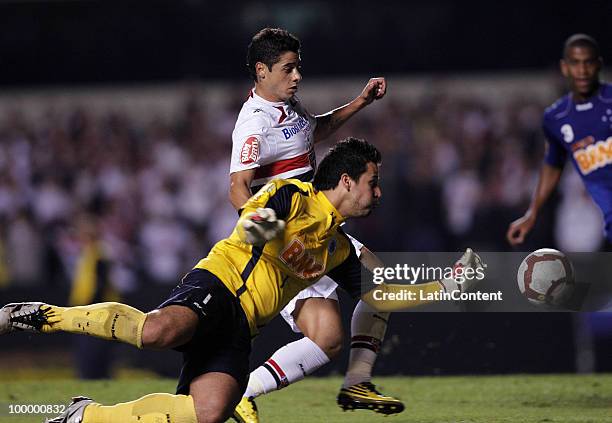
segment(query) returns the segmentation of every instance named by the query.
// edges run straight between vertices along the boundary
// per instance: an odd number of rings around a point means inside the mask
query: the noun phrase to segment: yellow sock
[[[198,423],[192,396],[174,395],[163,393],[150,394],[131,402],[117,404],[113,406],[103,406],[97,403],[93,403],[87,406],[84,411],[82,423],[168,423]]]
[[[145,320],[146,314],[130,306],[114,302],[107,302],[84,306],[68,307],[49,306],[49,310],[45,312],[49,324],[43,325],[42,331],[47,333],[58,331],[62,331],[80,334],[85,334],[109,340],[117,340],[142,348],[142,332]]]

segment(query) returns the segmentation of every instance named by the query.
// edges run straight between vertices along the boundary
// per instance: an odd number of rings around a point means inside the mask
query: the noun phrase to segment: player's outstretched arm
[[[363,266],[371,272],[373,272],[375,268],[384,267],[384,264],[380,258],[378,257],[370,250],[367,247],[363,246],[360,250],[359,260]]]
[[[453,266],[456,272],[454,276],[440,280],[414,284],[408,284],[380,283],[362,295],[360,299],[379,312],[391,312],[404,310],[430,303],[435,300],[437,294],[444,292],[449,293],[454,291],[465,292],[473,291],[478,284],[483,280],[487,266],[478,254],[468,247],[463,255],[457,260]]]
[[[349,103],[324,114],[316,116],[316,128],[314,134],[315,143],[319,142],[330,136],[346,122],[351,117],[360,110],[374,101],[383,98],[386,93],[386,81],[384,77],[377,77],[370,79],[362,91],[361,94]]]
[[[244,171],[235,172],[230,175],[230,179],[229,198],[232,205],[238,211],[247,201],[251,196],[250,184],[254,178],[255,169],[242,170]]]
[[[521,244],[524,240],[526,236],[532,229],[535,224],[539,210],[550,196],[558,184],[562,173],[562,169],[544,163],[540,173],[537,186],[532,198],[531,204],[525,214],[520,218],[512,222],[509,226],[506,236],[509,243],[513,246]]]

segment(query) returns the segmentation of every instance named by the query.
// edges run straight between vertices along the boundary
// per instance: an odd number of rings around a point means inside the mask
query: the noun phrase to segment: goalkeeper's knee
[[[198,324],[198,317],[193,311],[186,307],[177,305],[172,305],[155,311],[148,313],[142,335],[142,344],[144,348],[161,349],[171,349],[183,345],[192,339]]]

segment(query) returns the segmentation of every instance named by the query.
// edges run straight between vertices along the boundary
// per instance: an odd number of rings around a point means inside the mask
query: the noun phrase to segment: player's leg
[[[165,346],[171,345],[181,340],[181,335],[168,339],[158,334],[158,329],[169,330],[168,326],[182,319],[190,319],[195,315],[195,328],[189,340],[178,348],[182,351],[184,360],[177,388],[177,395],[161,394],[151,394],[132,402],[106,406],[81,400],[70,406],[66,413],[51,422],[56,423],[81,423],[79,416],[83,416],[82,423],[111,423],[121,422],[156,423],[160,421],[175,423],[196,423],[223,422],[228,418],[246,387],[248,375],[250,347],[250,333],[247,319],[236,297],[212,273],[196,269],[188,274],[174,291],[172,296],[160,306],[160,310],[152,320],[156,325],[145,331],[144,339],[146,343],[149,336]]]
[[[173,395],[165,393],[156,393],[147,395],[134,401],[108,406],[96,403],[85,397],[76,397],[63,414],[54,419],[46,421],[49,423],[113,423],[120,422],[157,423],[162,421],[172,423],[218,423],[226,421],[241,396],[241,386],[233,377],[226,373],[212,372],[196,377],[190,384],[190,395]]]
[[[46,423],[112,423],[121,422],[156,423],[161,421],[176,423],[198,423],[193,397],[185,395],[173,395],[165,393],[152,393],[134,401],[107,406],[97,403],[86,397],[76,397],[61,415],[53,419],[46,420]]]
[[[198,423],[211,423],[224,422],[230,418],[242,395],[242,389],[239,383],[231,376],[225,373],[217,373],[208,373],[197,378],[191,383],[190,392],[194,399],[196,413]]]
[[[338,405],[344,409],[364,408],[388,414],[403,412],[404,406],[397,398],[382,395],[371,382],[373,368],[386,332],[387,325],[390,314],[385,312],[377,312],[364,302],[360,300],[352,313],[351,328],[351,346],[348,366],[343,385],[337,398]],[[359,241],[348,235],[362,264],[371,271],[384,265],[382,261]]]
[[[328,362],[340,351],[342,339],[342,328],[334,282],[329,280],[317,284],[302,291],[282,310],[281,314],[296,333],[302,332],[305,337],[297,341],[287,344],[275,352],[266,362],[251,373],[247,390],[245,396],[253,398],[282,388],[292,383],[303,379],[305,375],[310,374]]]
[[[351,323],[351,347],[348,366],[343,385],[337,398],[337,403],[343,410],[358,409],[366,409],[385,414],[393,414],[402,412],[405,408],[402,402],[395,398],[381,394],[371,382],[373,367],[386,331],[389,313],[377,312],[360,300],[353,312]]]
[[[277,390],[302,379],[330,361],[340,351],[342,339],[342,328],[335,289],[338,285],[327,277],[322,279],[314,285],[303,290],[280,312],[295,333],[311,334],[315,339],[306,336],[300,340],[287,344],[275,352],[267,361],[252,372],[249,378],[248,386],[241,401],[235,410],[234,419],[241,423],[255,423],[259,421],[256,405],[252,398]]]
[[[386,332],[387,325],[390,314],[376,311],[363,301],[359,301],[353,312],[351,322],[351,347],[348,367],[342,388],[347,388],[351,386],[371,381],[373,367]],[[363,266],[373,272],[375,268],[384,266],[382,261],[359,241],[353,237],[348,235]]]
[[[305,337],[281,347],[261,366],[252,372],[249,380],[249,384],[245,396],[253,398],[280,389],[300,380],[315,371],[335,357],[341,349],[342,333],[342,327],[337,300],[323,298],[298,299],[294,314],[296,324]]]
[[[198,313],[200,309],[195,307],[192,302],[184,300],[194,295],[200,299],[202,290],[199,284],[205,271],[195,270],[188,273],[173,291],[169,299],[156,310],[146,313],[124,304],[111,302],[74,307],[59,307],[41,303],[26,303],[10,304],[0,309],[0,334],[16,330],[22,330],[46,333],[61,331],[94,336],[104,339],[121,341],[141,348],[164,349],[176,348],[188,342],[194,335],[198,322]],[[213,283],[224,289],[221,281]]]
[[[326,355],[329,360],[336,358],[342,349],[343,331],[337,295],[333,295],[327,298],[319,297],[314,297],[303,299],[298,301],[293,315],[297,326],[304,335],[307,338],[317,346]]]
[[[49,333],[61,331],[79,334],[85,334],[109,340],[118,340],[142,348],[142,332],[146,318],[145,313],[125,304],[113,302],[101,303],[75,307],[61,307],[35,302],[33,303],[23,303],[9,304],[0,309],[0,335],[14,331],[27,331],[43,333]]]
[[[390,313],[377,312],[364,302],[359,300],[353,312],[351,322],[351,341],[349,361],[343,384],[344,388],[364,382],[370,382],[374,365],[386,332],[389,317]]]
[[[176,348],[189,342],[194,335],[198,324],[198,317],[194,311],[182,305],[170,305],[148,313],[142,333],[142,348],[155,349],[159,350]]]
[[[41,303],[28,303],[10,304],[0,309],[0,334],[16,330],[22,330],[46,333],[61,331],[98,337],[103,339],[121,341],[140,348],[169,349],[185,344],[193,335],[198,322],[197,314],[191,309],[180,304],[180,301],[172,301],[175,297],[183,295],[183,291],[192,289],[183,282],[193,279],[193,272],[190,272],[174,290],[171,297],[160,309],[145,313],[125,304],[110,302],[74,307],[59,307]]]

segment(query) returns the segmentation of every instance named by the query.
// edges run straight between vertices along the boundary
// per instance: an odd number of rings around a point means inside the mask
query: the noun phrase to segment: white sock
[[[390,314],[386,313],[377,312],[365,303],[363,301],[359,301],[352,315],[351,328],[351,347],[348,366],[343,385],[343,389],[362,382],[368,382],[371,380],[372,370],[376,360],[381,343],[386,331],[388,321]]]
[[[318,345],[308,338],[306,337],[288,344],[278,350],[262,365],[253,371],[250,375],[249,382],[246,390],[244,396],[253,398],[282,388],[302,379],[307,375],[312,373],[330,361],[328,357]]]

